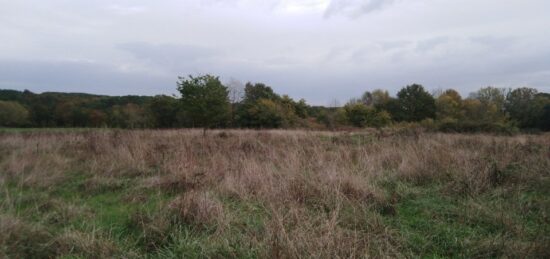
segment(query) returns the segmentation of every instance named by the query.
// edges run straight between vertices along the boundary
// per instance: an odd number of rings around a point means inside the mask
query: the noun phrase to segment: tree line
[[[414,123],[437,130],[459,132],[531,130],[550,131],[550,93],[539,93],[536,89],[524,87],[515,89],[488,87],[482,88],[464,98],[454,89],[442,90],[430,94],[422,85],[414,84],[403,87],[394,98],[385,90],[366,91],[362,96],[352,99],[342,107],[310,106],[303,99],[296,101],[288,96],[275,93],[271,87],[261,83],[247,83],[241,93],[223,84],[218,77],[210,75],[179,77],[177,84],[178,96],[108,96],[74,93],[59,93],[49,92],[38,94],[28,91],[0,90],[0,127],[102,127],[125,128],[295,128],[332,129],[373,127],[378,128],[399,124]]]

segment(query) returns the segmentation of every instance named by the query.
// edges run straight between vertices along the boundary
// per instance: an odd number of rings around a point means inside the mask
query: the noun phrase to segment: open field
[[[200,130],[133,131],[94,130],[90,131],[5,131],[0,133],[0,257],[27,258],[96,258],[265,257],[293,258],[390,257],[550,257],[550,135],[497,136],[398,132],[383,134],[372,132],[340,133],[296,131],[209,131],[205,138]]]

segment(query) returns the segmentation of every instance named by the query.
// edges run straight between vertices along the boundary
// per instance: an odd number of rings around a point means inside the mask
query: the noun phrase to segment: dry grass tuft
[[[170,209],[176,213],[177,217],[187,224],[191,224],[203,227],[214,226],[220,229],[224,227],[224,212],[223,205],[209,193],[205,192],[190,191],[192,192],[186,192],[175,199],[168,205]]]
[[[27,223],[19,219],[9,215],[0,215],[0,257],[7,258],[13,257],[16,258],[49,258],[55,256],[55,251],[50,243],[52,237],[50,233],[41,227]]]
[[[79,231],[69,230],[58,236],[53,242],[58,254],[66,254],[75,255],[87,258],[101,258],[116,257],[119,253],[117,247],[112,243],[99,236],[95,233],[86,233]]]

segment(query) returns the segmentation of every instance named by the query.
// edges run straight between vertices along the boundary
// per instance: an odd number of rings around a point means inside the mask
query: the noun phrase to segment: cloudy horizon
[[[40,1],[36,0],[0,1],[0,88],[21,90],[26,89],[36,92],[57,91],[115,95],[141,95],[176,94],[176,77],[191,74],[218,74],[224,82],[261,82],[271,86],[279,93],[287,94],[296,99],[304,98],[311,104],[326,105],[335,100],[344,102],[368,90],[385,89],[394,94],[403,86],[414,83],[422,84],[429,90],[453,88],[465,95],[484,86],[511,87],[529,86],[550,93],[550,36],[546,32],[550,22],[550,2],[539,0],[513,1],[508,0],[464,1],[440,0],[269,0],[262,1],[238,0],[177,1],[113,0],[84,1],[66,0]]]

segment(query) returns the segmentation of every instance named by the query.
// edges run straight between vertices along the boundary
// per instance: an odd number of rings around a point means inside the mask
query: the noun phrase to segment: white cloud
[[[114,4],[107,6],[107,9],[118,15],[133,15],[142,13],[146,11],[146,8],[143,6],[131,6],[115,4]]]
[[[278,8],[284,12],[295,14],[310,13],[322,13],[329,5],[329,0],[282,0],[279,4]]]
[[[352,17],[357,17],[364,14],[367,14],[374,11],[379,10],[394,3],[396,0],[331,0],[325,11],[325,17],[329,17],[336,14],[343,14],[348,15]]]

